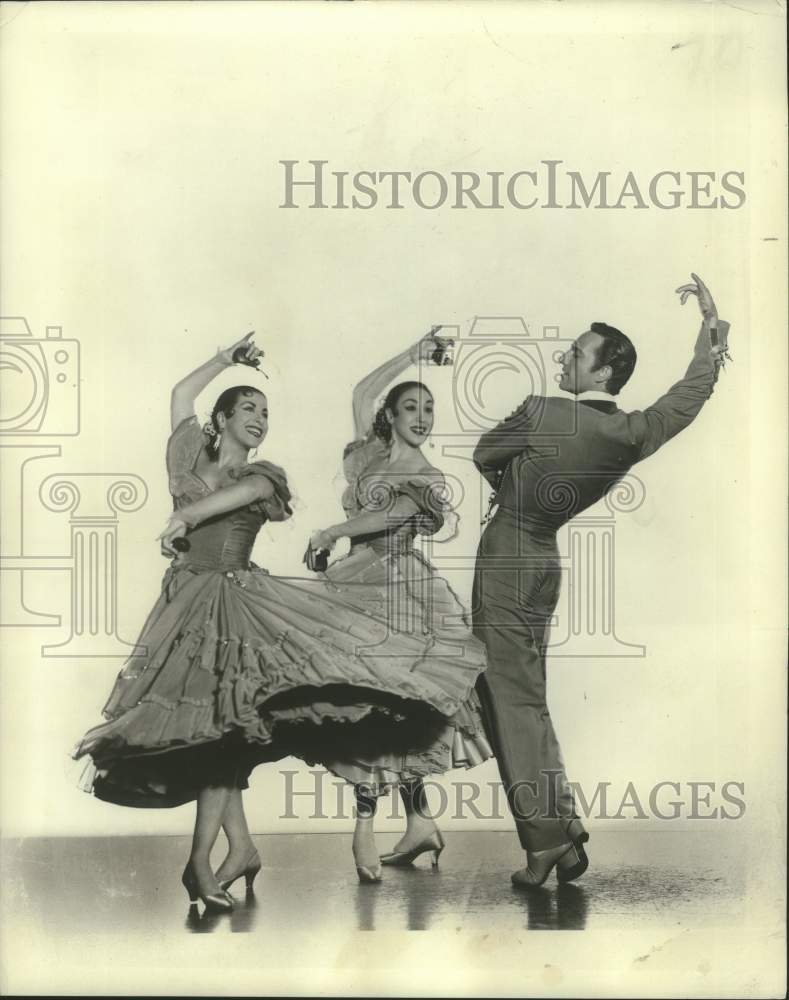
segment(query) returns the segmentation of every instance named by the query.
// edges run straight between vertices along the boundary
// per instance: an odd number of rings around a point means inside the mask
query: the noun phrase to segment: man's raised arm
[[[639,449],[638,461],[645,459],[692,422],[710,396],[727,352],[728,323],[718,319],[716,307],[708,290],[698,276],[693,275],[694,284],[682,286],[677,290],[683,303],[689,295],[697,295],[703,318],[701,329],[697,338],[692,359],[683,379],[674,384],[668,391],[646,410],[628,414],[632,437]],[[718,346],[711,346],[710,331],[717,330]]]

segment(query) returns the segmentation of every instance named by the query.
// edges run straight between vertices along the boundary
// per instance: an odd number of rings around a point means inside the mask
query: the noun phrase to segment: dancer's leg
[[[363,870],[370,876],[380,876],[380,861],[374,837],[374,820],[377,807],[377,798],[366,785],[356,785],[355,789],[356,801],[356,825],[354,831],[352,848],[355,862],[361,878]]]
[[[257,852],[249,831],[243,804],[243,791],[239,788],[232,788],[222,818],[222,827],[228,839],[228,853],[215,874],[220,882],[226,877],[233,875],[247,867],[250,861],[256,858]]]
[[[409,782],[404,782],[399,785],[399,793],[406,812],[406,829],[402,837],[393,848],[393,852],[407,852],[414,849],[420,845],[437,830],[436,824],[430,813],[424,783],[420,778]]]
[[[549,623],[559,596],[560,573],[554,558],[546,554],[543,564],[535,564],[519,571],[489,567],[475,576],[475,632],[486,644],[488,667],[477,683],[487,725],[522,847],[532,852],[557,848],[586,835],[576,814],[572,790],[566,778],[562,756],[546,702],[545,645]]]
[[[215,894],[220,892],[220,887],[210,865],[210,854],[221,828],[225,811],[232,789],[226,786],[208,786],[200,790],[197,797],[196,817],[190,859],[192,869],[202,892],[206,894]]]

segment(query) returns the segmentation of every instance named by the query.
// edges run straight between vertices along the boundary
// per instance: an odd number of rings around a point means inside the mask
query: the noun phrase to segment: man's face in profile
[[[605,391],[605,378],[602,373],[594,370],[597,366],[597,353],[604,340],[600,335],[591,331],[587,331],[580,335],[561,358],[562,373],[558,388],[575,395],[591,390]]]

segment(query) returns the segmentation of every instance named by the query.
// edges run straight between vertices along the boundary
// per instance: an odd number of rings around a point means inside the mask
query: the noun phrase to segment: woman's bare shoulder
[[[444,475],[441,470],[429,463],[425,463],[415,474],[420,476],[438,481],[444,481]]]

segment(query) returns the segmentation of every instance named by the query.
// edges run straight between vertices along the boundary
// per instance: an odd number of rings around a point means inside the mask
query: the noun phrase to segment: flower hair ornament
[[[209,419],[202,427],[203,433],[210,439],[208,446],[214,454],[218,454],[220,447],[222,434],[216,430],[211,419]]]

